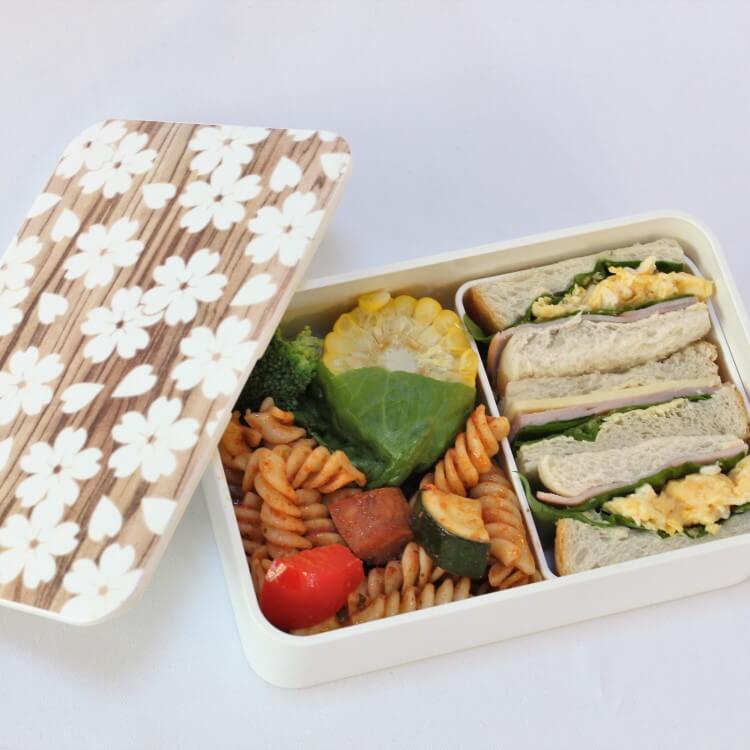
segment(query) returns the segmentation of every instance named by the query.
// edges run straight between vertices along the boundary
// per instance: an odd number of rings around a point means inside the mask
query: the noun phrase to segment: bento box
[[[473,287],[482,280],[560,260],[662,238],[679,241],[693,270],[714,281],[710,337],[723,378],[746,396],[750,366],[747,317],[715,238],[693,218],[673,213],[640,216],[440,255],[364,272],[300,284],[350,175],[350,151],[345,141],[329,131],[112,120],[91,126],[71,141],[0,261],[0,605],[74,625],[93,625],[119,615],[142,594],[198,485],[202,484],[245,651],[252,668],[270,684],[303,687],[740,582],[750,573],[749,533],[572,575],[557,576],[549,543],[533,514],[510,443],[499,433],[504,421],[477,346],[460,320]],[[448,471],[438,452],[405,479],[421,479],[408,504],[405,482],[394,482],[402,524],[433,574],[415,606],[404,608],[400,596],[415,593],[403,577],[398,608],[368,619],[354,597],[348,622],[305,636],[275,628],[262,612],[226,464],[225,438],[233,430],[253,430],[236,408],[282,321],[289,332],[310,325],[319,336],[370,293],[426,304],[461,341],[461,362],[471,362],[469,397],[444,446],[470,446],[470,419],[497,427],[489,463],[514,514],[511,523],[527,568],[506,587],[491,583],[493,557],[483,501],[456,493],[478,536],[454,534],[428,514],[426,495],[439,503]],[[332,516],[333,492],[347,491],[349,506],[371,503],[366,477],[340,449],[300,438],[305,463],[320,450],[338,466],[336,477],[314,469],[314,487],[283,465],[279,487],[300,507],[297,491],[326,496],[319,505]],[[278,540],[279,555],[271,552],[272,535],[284,526],[268,524],[261,530],[272,556],[261,571],[262,594],[306,553],[345,554],[360,567],[382,564],[364,553],[357,557],[352,543],[301,541],[294,555]],[[471,571],[448,567],[415,535],[416,524],[429,522],[438,542],[472,550]],[[270,471],[289,458],[292,440],[270,448],[265,437],[251,451],[261,464],[254,490],[278,491]],[[289,426],[299,415],[271,406],[267,416]],[[248,452],[243,459],[243,485],[254,465]],[[493,551],[503,576],[514,569]],[[432,587],[434,602],[421,598]]]
[[[496,592],[450,604],[303,638],[286,634],[271,626],[260,611],[247,564],[222,465],[217,456],[203,479],[202,486],[221,555],[243,645],[252,668],[267,681],[284,687],[301,687],[505,639],[737,583],[750,575],[750,536],[740,536],[564,577],[556,576],[538,535],[506,440],[503,446],[503,466],[513,479],[544,580],[527,586]],[[675,212],[623,219],[445,254],[361,273],[310,281],[293,296],[284,320],[291,328],[304,322],[319,330],[328,330],[338,315],[354,306],[358,296],[374,289],[430,295],[463,313],[464,293],[476,280],[594,252],[667,237],[678,240],[695,269],[716,282],[716,292],[712,301],[713,337],[720,350],[723,374],[745,393],[750,365],[747,349],[747,317],[715,238],[694,219]],[[486,372],[480,367],[479,379],[485,402],[493,413],[499,413]]]

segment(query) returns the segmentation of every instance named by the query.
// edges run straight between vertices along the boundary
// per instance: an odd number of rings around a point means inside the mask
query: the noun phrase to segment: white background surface
[[[0,233],[10,238],[70,136],[107,116],[333,129],[347,137],[354,153],[354,177],[311,272],[326,274],[658,208],[678,208],[698,215],[719,235],[743,293],[749,295],[748,228],[750,13],[744,2],[369,2],[241,2],[150,0],[127,2],[4,0],[0,6]],[[750,670],[750,584],[308,690],[291,692],[271,688],[255,677],[244,661],[205,508],[196,495],[148,593],[132,611],[108,625],[78,630],[5,610],[0,611],[0,748],[431,748],[748,747],[745,698]]]

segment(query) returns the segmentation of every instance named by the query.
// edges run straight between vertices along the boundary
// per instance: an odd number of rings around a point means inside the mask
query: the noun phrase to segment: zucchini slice
[[[480,501],[443,492],[429,485],[419,493],[412,515],[412,527],[416,537],[436,564],[451,574],[481,579],[486,570],[490,548],[489,536],[483,521]]]

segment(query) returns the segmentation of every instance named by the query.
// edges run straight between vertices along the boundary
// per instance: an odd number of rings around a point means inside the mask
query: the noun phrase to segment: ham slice
[[[592,498],[605,493],[616,490],[624,485],[620,484],[599,485],[591,488],[575,496],[569,497],[549,492],[541,491],[536,493],[537,500],[553,505],[567,507],[579,505]],[[700,454],[689,454],[662,467],[653,474],[658,473],[666,469],[689,463],[704,465],[709,465],[721,460],[734,457],[740,452],[735,446],[726,450]],[[744,446],[744,453],[747,454],[747,446]]]
[[[585,405],[569,407],[560,409],[521,414],[513,418],[508,438],[512,441],[519,431],[530,425],[540,425],[554,422],[571,420],[604,414],[613,410],[630,406],[647,406],[680,398],[703,395],[711,395],[717,391],[720,386],[699,386],[676,389],[667,389],[646,395],[640,394],[628,396],[625,388],[623,396]]]
[[[583,312],[577,315],[536,323],[526,323],[506,329],[495,334],[491,340],[488,351],[487,366],[493,387],[496,387],[498,369],[502,352],[506,344],[515,333],[521,330],[532,328],[538,329],[562,325],[580,317],[584,317],[588,320],[596,322],[613,322],[624,323],[633,322],[654,315],[685,309],[698,302],[696,297],[691,296],[667,301],[616,315],[591,314]]]

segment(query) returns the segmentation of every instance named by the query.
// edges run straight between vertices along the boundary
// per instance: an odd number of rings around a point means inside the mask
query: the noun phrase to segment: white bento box
[[[546,562],[527,506],[525,516],[544,580],[523,587],[496,592],[442,606],[308,637],[288,635],[269,624],[259,609],[223,471],[218,454],[201,481],[228,584],[245,653],[253,669],[268,682],[281,687],[303,687],[526,634],[738,583],[750,575],[750,535],[740,536],[562,578],[554,575]],[[681,213],[668,212],[611,221],[438,255],[359,273],[314,280],[304,285],[293,297],[284,319],[290,324],[308,322],[320,332],[327,330],[339,314],[353,307],[359,294],[377,289],[432,296],[462,313],[462,295],[469,281],[593,252],[669,236],[679,241],[699,271],[716,283],[713,336],[720,349],[723,375],[746,392],[750,376],[747,316],[715,237],[697,221]],[[483,367],[479,382],[491,409],[498,413]],[[503,447],[506,470],[513,461],[507,440]],[[523,505],[525,497],[515,476],[516,491]]]

